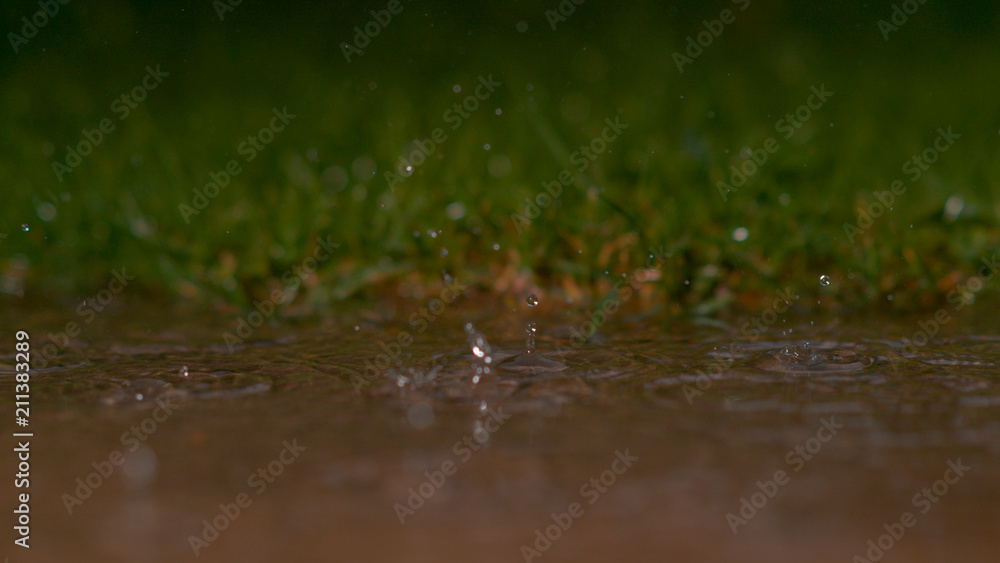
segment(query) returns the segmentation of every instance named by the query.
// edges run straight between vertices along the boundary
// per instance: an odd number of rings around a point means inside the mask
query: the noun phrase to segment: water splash
[[[476,330],[472,323],[465,324],[465,331],[467,335],[467,342],[471,349],[474,356],[479,360],[472,381],[473,387],[479,384],[483,377],[491,374],[491,367],[493,363],[493,352],[491,347],[483,334]]]
[[[509,371],[533,373],[559,371],[567,369],[567,365],[548,359],[535,352],[535,337],[537,330],[537,325],[533,322],[527,322],[525,326],[526,334],[525,351],[513,358],[500,363],[498,368]],[[527,299],[527,304],[531,307],[538,305],[538,298],[532,292]]]
[[[802,345],[788,345],[775,352],[765,353],[756,358],[753,364],[758,368],[766,371],[791,374],[853,373],[860,372],[874,363],[873,358],[851,350],[834,348],[828,349],[813,350],[806,340]]]
[[[413,392],[425,387],[432,385],[437,378],[443,366],[439,365],[435,365],[431,368],[426,370],[412,367],[408,367],[402,371],[390,370],[386,375],[396,386],[399,390],[401,396],[405,396],[408,391]]]

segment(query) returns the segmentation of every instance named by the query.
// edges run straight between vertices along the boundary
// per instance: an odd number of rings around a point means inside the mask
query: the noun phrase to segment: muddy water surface
[[[926,347],[904,347],[925,318],[787,316],[756,339],[739,334],[740,318],[707,322],[621,314],[581,346],[573,336],[585,318],[560,313],[537,316],[537,354],[567,368],[509,369],[524,347],[524,317],[492,315],[486,306],[449,310],[420,334],[406,324],[406,315],[354,312],[264,324],[232,352],[222,337],[236,319],[197,311],[134,304],[106,314],[72,341],[45,368],[33,371],[31,394],[31,550],[12,547],[14,489],[6,479],[1,554],[11,561],[823,561],[995,561],[1000,551],[1000,342],[984,304],[976,318],[953,319]],[[45,312],[4,311],[0,379],[5,428],[13,429],[13,330],[27,330],[39,346],[70,319],[63,308]],[[400,365],[381,369],[380,353],[394,353],[402,329],[412,330],[413,342],[399,346]],[[6,471],[13,471],[12,455],[4,454]]]

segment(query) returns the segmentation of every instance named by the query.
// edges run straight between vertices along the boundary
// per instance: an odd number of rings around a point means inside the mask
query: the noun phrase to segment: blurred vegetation
[[[1000,59],[995,8],[928,1],[885,41],[876,23],[891,16],[890,1],[849,8],[831,3],[753,3],[680,73],[672,55],[732,3],[683,3],[674,7],[586,2],[552,30],[544,14],[558,2],[485,3],[403,2],[404,9],[348,64],[340,47],[386,3],[284,5],[246,0],[220,21],[210,2],[67,4],[16,54],[8,47],[0,65],[0,175],[4,183],[0,231],[0,291],[69,300],[104,286],[112,269],[126,267],[148,293],[243,306],[281,285],[281,276],[313,253],[318,235],[341,243],[298,298],[319,307],[378,294],[400,284],[433,287],[445,271],[487,290],[508,288],[510,274],[570,296],[601,297],[618,277],[642,268],[652,247],[669,253],[650,298],[682,310],[709,312],[738,300],[748,303],[780,287],[804,288],[830,302],[910,308],[932,306],[997,250],[1000,203],[997,199]],[[565,169],[576,170],[568,155],[601,134],[605,119],[618,117],[629,127],[521,233],[511,217]],[[781,147],[725,202],[716,188],[747,148],[759,149],[772,136]],[[908,190],[852,244],[843,227],[895,179],[904,179]],[[60,183],[51,166],[106,117],[116,128]],[[234,158],[243,170],[188,224],[178,210]],[[438,127],[448,138],[392,191],[384,174]],[[916,182],[908,182],[900,167],[933,143],[941,126],[961,136]],[[775,131],[776,121],[806,102],[814,85],[835,93],[788,141]],[[273,108],[286,108],[297,117],[249,163],[236,147],[271,121]],[[140,84],[149,65],[170,73],[124,121],[111,109],[113,100]],[[475,91],[478,77],[491,75],[503,84],[454,131],[444,113]],[[38,3],[11,2],[0,8],[7,30],[17,30]],[[825,292],[817,282],[823,273],[835,281]]]

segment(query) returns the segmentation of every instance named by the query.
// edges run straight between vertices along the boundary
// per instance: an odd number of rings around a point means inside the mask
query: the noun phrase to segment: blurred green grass
[[[0,217],[0,272],[10,293],[17,278],[38,295],[67,300],[102,286],[112,268],[128,267],[149,293],[244,306],[280,284],[280,275],[311,254],[317,236],[329,235],[342,245],[301,298],[318,307],[378,295],[395,284],[435,285],[444,271],[489,290],[500,272],[512,270],[543,286],[603,295],[610,280],[642,266],[651,248],[672,249],[652,297],[679,310],[707,311],[791,285],[822,296],[825,302],[910,308],[931,306],[997,248],[1000,205],[995,195],[998,131],[996,14],[985,17],[929,2],[886,43],[874,23],[890,11],[888,3],[850,9],[836,6],[753,5],[680,74],[670,56],[723,7],[692,3],[676,8],[584,4],[553,32],[544,20],[545,3],[466,7],[443,3],[408,4],[350,65],[337,46],[370,18],[367,4],[289,8],[246,2],[220,23],[208,4],[192,3],[182,10],[117,3],[74,11],[70,5],[15,56],[4,61],[0,93],[0,171],[7,187]],[[935,141],[937,127],[950,127],[962,137],[853,244],[842,227],[902,173],[901,165]],[[629,128],[521,234],[510,217],[564,169],[574,169],[565,156],[601,133],[604,119],[619,116]],[[723,202],[716,188],[744,147],[757,148],[774,136],[781,147],[745,185]],[[441,126],[448,139],[393,192],[383,178],[415,139],[426,139]],[[117,128],[60,183],[50,164],[106,116]],[[244,170],[188,225],[177,209],[234,157]],[[118,121],[110,109],[111,100],[140,83],[147,64],[171,73],[126,120]],[[823,84],[836,94],[788,141],[774,130],[775,121],[807,101],[811,86]],[[253,162],[244,162],[235,147],[267,124],[273,108],[284,107],[297,116]],[[473,91],[478,76],[491,75],[503,85],[454,132],[442,114]],[[957,220],[944,217],[949,197],[965,203]],[[15,21],[32,6],[5,6],[5,21]],[[820,274],[834,278],[833,290],[819,291]],[[748,230],[746,241],[733,240],[738,227]]]

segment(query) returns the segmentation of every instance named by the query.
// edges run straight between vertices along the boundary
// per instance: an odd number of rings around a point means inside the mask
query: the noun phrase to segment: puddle
[[[581,487],[607,470],[619,451],[639,459],[566,532],[551,560],[588,559],[588,551],[621,541],[620,559],[646,560],[648,550],[691,555],[685,560],[780,560],[790,552],[801,560],[849,560],[892,519],[914,508],[910,500],[957,459],[973,468],[896,549],[898,560],[922,561],[943,531],[964,540],[964,556],[976,561],[1000,513],[1000,388],[995,365],[1000,340],[985,334],[948,334],[920,349],[904,351],[901,343],[911,326],[896,320],[856,326],[792,320],[763,339],[742,338],[727,322],[699,323],[635,316],[626,323],[609,323],[586,341],[571,339],[581,326],[572,314],[488,319],[470,309],[449,311],[405,346],[399,342],[405,323],[316,318],[264,326],[232,352],[222,339],[230,320],[194,312],[158,329],[163,312],[152,308],[110,323],[64,351],[48,368],[32,371],[32,430],[47,442],[32,467],[48,488],[37,493],[37,520],[68,545],[87,545],[83,559],[193,560],[188,540],[239,493],[250,490],[253,502],[210,549],[218,560],[254,560],[269,556],[302,560],[337,548],[345,560],[434,560],[443,544],[423,544],[425,537],[452,537],[446,560],[519,561],[521,548],[580,496]],[[156,467],[139,480],[114,473],[69,515],[64,501],[113,451],[129,452],[123,434],[138,431],[145,437],[132,467]],[[734,535],[726,519],[781,469],[792,480]],[[292,439],[307,449],[257,497],[246,482]],[[456,471],[400,524],[397,508],[449,461]],[[11,389],[14,357],[0,355],[0,384]],[[52,542],[38,552],[50,561],[77,557]],[[843,428],[827,443],[813,439],[830,422]]]

